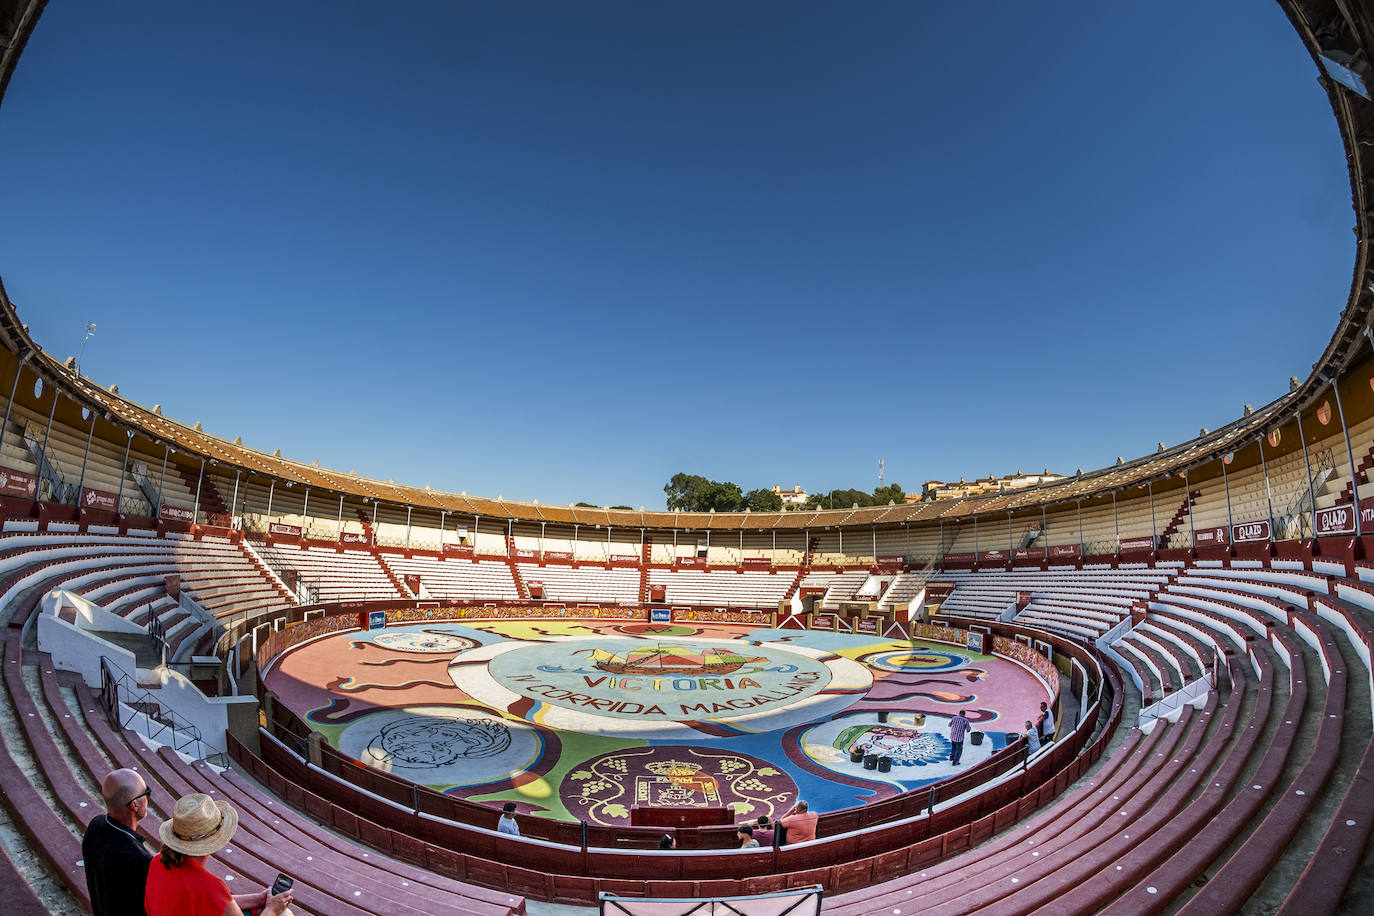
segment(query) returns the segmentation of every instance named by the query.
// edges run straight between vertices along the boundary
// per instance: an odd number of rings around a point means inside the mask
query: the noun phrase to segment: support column
[[[1153,493],[1153,481],[1147,481],[1150,503],[1150,507],[1152,526],[1152,539],[1155,545],[1155,549],[1158,550],[1158,534]]]
[[[1360,507],[1360,499],[1358,489],[1358,473],[1354,459],[1348,428],[1339,391],[1339,380],[1334,378],[1329,381],[1336,401],[1351,471],[1352,505],[1355,524],[1355,534],[1357,538],[1362,537],[1362,525]]]
[[[407,505],[407,517],[405,541],[405,548],[408,550],[410,546],[412,525],[411,525],[413,506],[411,505]]]
[[[1188,473],[1186,466],[1183,473],[1185,484],[1185,505],[1188,513],[1190,536],[1190,548],[1195,545],[1195,532],[1193,515],[1192,511],[1193,503]]]
[[[168,460],[172,450],[170,446],[164,445],[164,457],[161,468],[159,481],[158,494],[158,505],[153,508],[155,517],[160,514],[160,510],[164,497],[165,476]]]
[[[77,495],[79,504],[81,492],[84,488],[84,481],[86,474],[90,449],[93,436],[94,427],[96,422],[96,415],[94,410],[91,410],[90,425],[88,431],[88,436],[85,446],[79,479]],[[115,509],[118,510],[118,504]]]
[[[134,434],[132,430],[125,430],[126,438],[126,448],[121,466],[120,481],[116,501],[116,513],[122,515],[122,495],[130,453],[132,440]],[[237,492],[237,478],[236,480],[236,494]],[[81,498],[78,492],[78,500]]]
[[[242,469],[236,469],[236,473],[233,494],[231,501],[231,528],[232,526],[232,520],[237,514],[236,510],[237,506],[237,500]],[[121,490],[123,485],[121,474]],[[126,463],[127,461],[127,450],[126,452]]]
[[[8,423],[11,413],[11,409],[24,366],[27,362],[31,354],[26,354],[19,360],[4,414],[3,421],[0,421],[0,450],[2,450],[8,427]]]
[[[1230,462],[1230,458],[1234,456],[1234,451],[1230,456],[1222,455],[1221,464],[1227,511],[1227,538],[1228,550],[1231,543],[1234,524],[1232,516],[1232,508],[1227,471],[1227,467]]]
[[[1309,526],[1312,535],[1316,537],[1315,518],[1315,495],[1307,446],[1301,420],[1301,410],[1296,410],[1295,415],[1303,456],[1306,479],[1306,486],[1309,496],[1309,510],[1311,520]],[[1299,513],[1298,533],[1301,538],[1301,513]]]
[[[1267,462],[1264,448],[1265,436],[1263,433],[1259,440],[1259,450],[1261,459],[1262,471],[1266,493],[1267,516],[1269,521],[1269,539],[1272,543],[1274,536],[1274,517],[1271,488],[1267,470]]]
[[[269,497],[267,505],[266,516],[268,520],[268,524],[270,527],[271,522],[270,522],[274,498],[275,484],[275,478],[271,478],[269,485]]]
[[[192,524],[198,524],[199,510],[204,476],[206,464],[206,459],[202,458],[198,475],[196,490],[193,502],[193,511]]]

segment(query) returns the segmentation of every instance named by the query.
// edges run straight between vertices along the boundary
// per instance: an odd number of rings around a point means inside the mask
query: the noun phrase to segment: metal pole
[[[371,540],[371,545],[375,546],[376,542],[377,520],[379,504],[375,499],[371,525],[372,529]]]
[[[1303,456],[1309,500],[1309,509],[1312,514],[1311,519],[1310,529],[1315,537],[1315,496],[1313,482],[1305,437],[1301,421],[1301,411],[1297,410],[1295,414]],[[1299,537],[1301,537],[1301,513],[1299,513]]]
[[[122,513],[122,496],[132,441],[134,434],[132,430],[125,430],[126,436],[126,449],[121,467],[120,482],[116,502],[116,513]],[[81,497],[78,492],[78,499]]]
[[[572,543],[572,551],[574,564],[576,562],[577,558],[578,535],[579,531],[579,523],[574,523],[574,535]]]
[[[338,509],[337,523],[340,539],[341,541],[343,531],[342,520],[344,504],[344,496],[340,493]]]
[[[1079,545],[1080,547],[1080,554],[1084,549],[1084,538],[1083,533],[1082,510],[1081,511],[1082,502],[1081,497],[1077,499],[1077,510],[1078,524],[1080,539]]]
[[[158,504],[156,510],[160,511],[161,504],[163,500],[163,496],[165,481],[165,475],[168,459],[171,451],[170,446],[164,446],[165,450],[160,475],[158,493]]]
[[[1114,488],[1112,494],[1115,538],[1119,547],[1120,540],[1119,527],[1119,519],[1117,503],[1117,492]]]
[[[83,458],[78,485],[78,502],[79,500],[81,491],[84,487],[84,480],[87,468],[89,454],[96,418],[95,412],[91,410],[90,426],[88,432],[88,437],[83,454]]]
[[[51,428],[57,404],[59,392],[54,386],[54,394],[52,407],[51,407],[38,464],[38,469],[41,476],[42,468],[46,460],[46,452],[48,445]]]
[[[237,498],[242,470],[238,469],[236,472],[234,489],[231,501],[231,525],[232,523],[232,517],[236,515]],[[122,480],[121,485],[122,488]]]
[[[269,485],[269,497],[267,505],[266,514],[269,526],[271,516],[274,497],[275,483],[275,478],[271,478]]]
[[[1149,493],[1152,525],[1152,540],[1157,550],[1158,546],[1158,537],[1152,481],[1147,481],[1147,485]]]
[[[1265,436],[1262,434],[1259,440],[1259,449],[1266,492],[1267,516],[1269,520],[1269,539],[1273,541],[1274,527],[1273,508],[1270,484],[1267,472],[1267,464],[1264,447]]]
[[[973,517],[973,527],[975,552],[975,564],[977,561],[977,555],[979,551],[978,530],[976,513]]]
[[[1041,507],[1042,513],[1042,526],[1040,536],[1043,540],[1044,557],[1047,561],[1049,557],[1048,535],[1047,526],[1047,512],[1043,502]]]
[[[1337,380],[1331,379],[1331,385],[1336,401],[1347,451],[1348,459],[1352,476],[1351,481],[1353,510],[1356,537],[1362,537],[1362,531],[1361,514],[1359,505],[1360,501],[1358,490],[1358,474],[1354,460],[1350,439],[1349,432],[1344,413]]]
[[[307,486],[304,493],[302,513],[302,530],[303,536],[308,536],[309,530],[308,502],[311,489]]]
[[[405,547],[409,549],[411,537],[411,523],[413,507],[412,505],[407,505],[407,520],[405,542]]]
[[[776,563],[776,528],[771,530],[772,540],[772,544],[770,558],[771,556],[770,562],[774,564]]]
[[[18,363],[6,407],[3,422],[0,422],[0,450],[2,450],[13,403],[24,365],[27,363],[30,354],[26,354]]]
[[[193,505],[193,513],[192,524],[196,524],[197,522],[204,475],[206,464],[206,460],[202,457],[198,477],[196,490]]]
[[[1009,510],[1008,515],[1008,530],[1009,558],[1014,552],[1014,546],[1012,520],[1012,514]]]
[[[1221,462],[1223,481],[1226,499],[1227,511],[1227,543],[1230,544],[1232,539],[1232,531],[1234,524],[1232,516],[1232,507],[1230,494],[1228,477],[1226,469],[1228,464],[1227,456],[1223,455]]]
[[[541,521],[541,533],[539,539],[539,551],[541,562],[543,558],[545,534],[546,532],[546,521]]]
[[[1190,544],[1195,545],[1195,535],[1194,522],[1192,510],[1193,506],[1193,499],[1189,482],[1188,469],[1184,468],[1185,492],[1185,504],[1188,514],[1190,530]]]

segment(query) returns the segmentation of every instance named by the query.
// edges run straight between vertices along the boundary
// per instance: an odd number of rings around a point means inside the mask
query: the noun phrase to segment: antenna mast
[[[881,457],[878,461],[878,487],[882,488],[885,482],[884,469],[884,461]]]

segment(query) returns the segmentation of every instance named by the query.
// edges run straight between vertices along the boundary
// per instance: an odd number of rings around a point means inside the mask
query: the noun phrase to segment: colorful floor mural
[[[287,651],[266,676],[266,686],[341,751],[371,766],[493,808],[512,800],[526,813],[614,826],[628,824],[633,806],[730,806],[738,817],[779,816],[801,798],[821,813],[853,807],[928,785],[992,755],[1050,695],[1036,676],[1016,663],[945,645],[886,640],[880,637],[719,625],[614,624],[601,621],[505,621],[419,624],[325,637]],[[966,743],[961,769],[949,765],[948,719],[962,708],[984,737],[980,744]]]

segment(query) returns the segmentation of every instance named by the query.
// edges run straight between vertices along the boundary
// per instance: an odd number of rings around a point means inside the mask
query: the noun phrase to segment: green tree
[[[759,488],[749,491],[744,498],[744,507],[754,511],[781,511],[783,506],[781,496],[772,490]]]
[[[875,488],[873,492],[873,505],[886,505],[890,502],[900,505],[905,502],[905,493],[900,484],[894,483],[884,487]]]
[[[664,488],[667,508],[671,511],[739,511],[743,506],[743,494],[739,486],[731,482],[712,481],[702,476],[679,473],[673,476]]]

